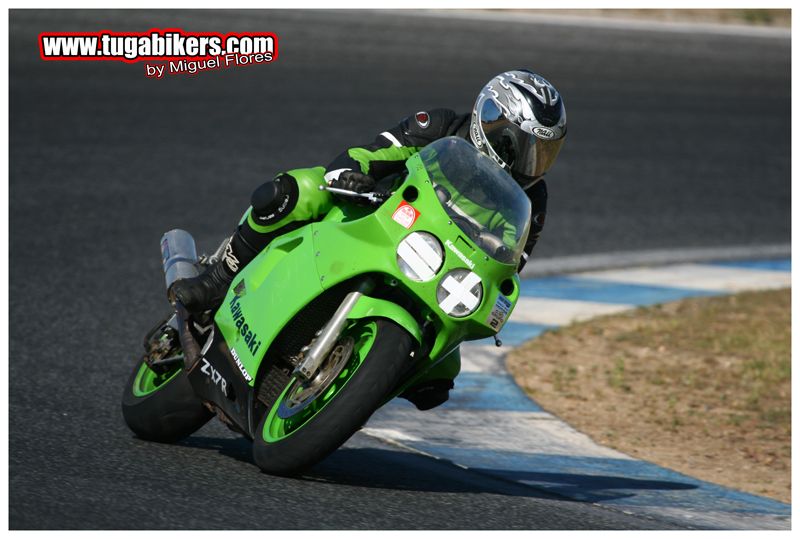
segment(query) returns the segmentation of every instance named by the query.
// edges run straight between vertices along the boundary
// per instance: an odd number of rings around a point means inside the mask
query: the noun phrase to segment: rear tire
[[[282,431],[282,420],[276,414],[294,380],[290,381],[264,414],[256,431],[253,448],[254,460],[264,472],[275,475],[292,476],[303,472],[324,458],[348,440],[368,419],[397,385],[407,368],[413,340],[409,333],[392,321],[381,319],[358,321],[370,325],[375,331],[365,356],[358,364],[358,346],[353,352],[351,361],[342,373],[352,372],[347,379],[340,377],[342,386],[314,415],[290,432]]]
[[[166,375],[159,377],[149,368],[142,357],[136,364],[123,392],[122,401],[123,416],[128,427],[140,438],[151,441],[166,443],[176,442],[190,435],[210,420],[213,415],[196,395],[187,377],[185,369],[180,365]]]

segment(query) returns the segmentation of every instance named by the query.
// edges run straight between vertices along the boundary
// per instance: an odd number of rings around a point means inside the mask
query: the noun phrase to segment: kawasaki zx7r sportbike
[[[216,414],[227,426],[253,440],[254,461],[263,471],[289,476],[305,471],[347,441],[380,406],[421,381],[450,360],[457,363],[459,343],[497,335],[516,303],[519,293],[518,263],[528,232],[531,202],[514,180],[490,159],[462,139],[451,137],[434,142],[406,161],[406,173],[396,178],[390,190],[365,194],[345,193],[371,201],[372,207],[345,203],[332,209],[320,220],[288,232],[274,240],[235,277],[219,310],[199,316],[192,315],[177,301],[174,313],[145,335],[145,353],[134,368],[123,393],[123,415],[129,427],[141,438],[162,442],[174,442],[192,434]],[[192,237],[176,229],[162,238],[162,254],[168,287],[177,279],[191,276],[220,257],[226,242],[212,256],[197,258]],[[322,167],[293,171],[298,179],[325,190]]]

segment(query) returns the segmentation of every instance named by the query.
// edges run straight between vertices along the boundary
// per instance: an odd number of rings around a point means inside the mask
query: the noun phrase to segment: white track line
[[[645,268],[625,270],[614,270],[576,274],[572,277],[627,284],[673,287],[697,290],[706,290],[724,292],[733,292],[781,288],[790,287],[792,278],[788,272],[782,272],[740,268],[684,264],[658,268]]]
[[[461,372],[468,372],[488,374],[505,374],[506,372],[504,357],[509,349],[508,347],[499,347],[492,345],[478,345],[466,343],[461,345]]]
[[[510,319],[512,322],[536,324],[565,326],[573,322],[586,320],[594,317],[622,312],[634,307],[633,305],[600,303],[586,301],[540,298],[520,297]]]
[[[552,26],[582,27],[636,31],[661,32],[689,34],[702,34],[787,39],[792,36],[789,28],[766,27],[732,24],[689,23],[630,19],[551,14],[531,13],[508,10],[504,11],[460,10],[390,10],[392,14],[420,17],[528,24],[544,24]],[[385,14],[387,11],[377,11]]]
[[[409,442],[416,438],[431,446],[463,447],[478,451],[484,450],[501,453],[518,453],[636,460],[631,457],[615,450],[597,444],[587,436],[547,412],[518,412],[483,410],[450,409],[445,406],[437,411],[435,421],[422,421],[418,413],[411,413],[398,407],[380,409],[370,424],[379,424],[381,428],[366,428],[361,431],[382,439],[400,443]]]
[[[546,258],[539,259],[535,257],[531,258],[521,274],[522,278],[538,276],[617,268],[629,268],[639,266],[661,266],[669,264],[751,259],[787,258],[791,256],[791,244],[771,244],[770,245],[667,249],[627,252],[617,252]]]

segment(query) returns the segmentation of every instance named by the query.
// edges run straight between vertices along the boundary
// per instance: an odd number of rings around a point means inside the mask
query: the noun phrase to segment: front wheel
[[[265,472],[276,475],[296,475],[314,465],[348,440],[369,418],[396,386],[407,367],[413,342],[409,333],[392,321],[381,319],[355,320],[343,333],[342,338],[321,367],[319,373],[311,384],[302,384],[293,378],[289,380],[263,416],[255,436],[253,449],[255,462]]]
[[[122,412],[128,427],[139,437],[146,440],[167,443],[176,442],[190,435],[210,420],[213,415],[202,403],[193,390],[183,366],[179,363],[164,373],[157,373],[150,369],[142,357],[137,363],[124,389],[122,400]]]

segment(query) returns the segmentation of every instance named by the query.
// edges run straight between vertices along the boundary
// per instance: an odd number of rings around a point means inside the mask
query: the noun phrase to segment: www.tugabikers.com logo
[[[145,61],[145,73],[148,77],[161,78],[166,74],[194,74],[204,71],[274,62],[278,55],[278,39],[274,33],[188,33],[178,29],[153,29],[140,33],[120,33],[105,31],[90,33],[60,32],[39,34],[40,57],[44,60],[57,61],[86,60],[116,60],[131,63]]]

